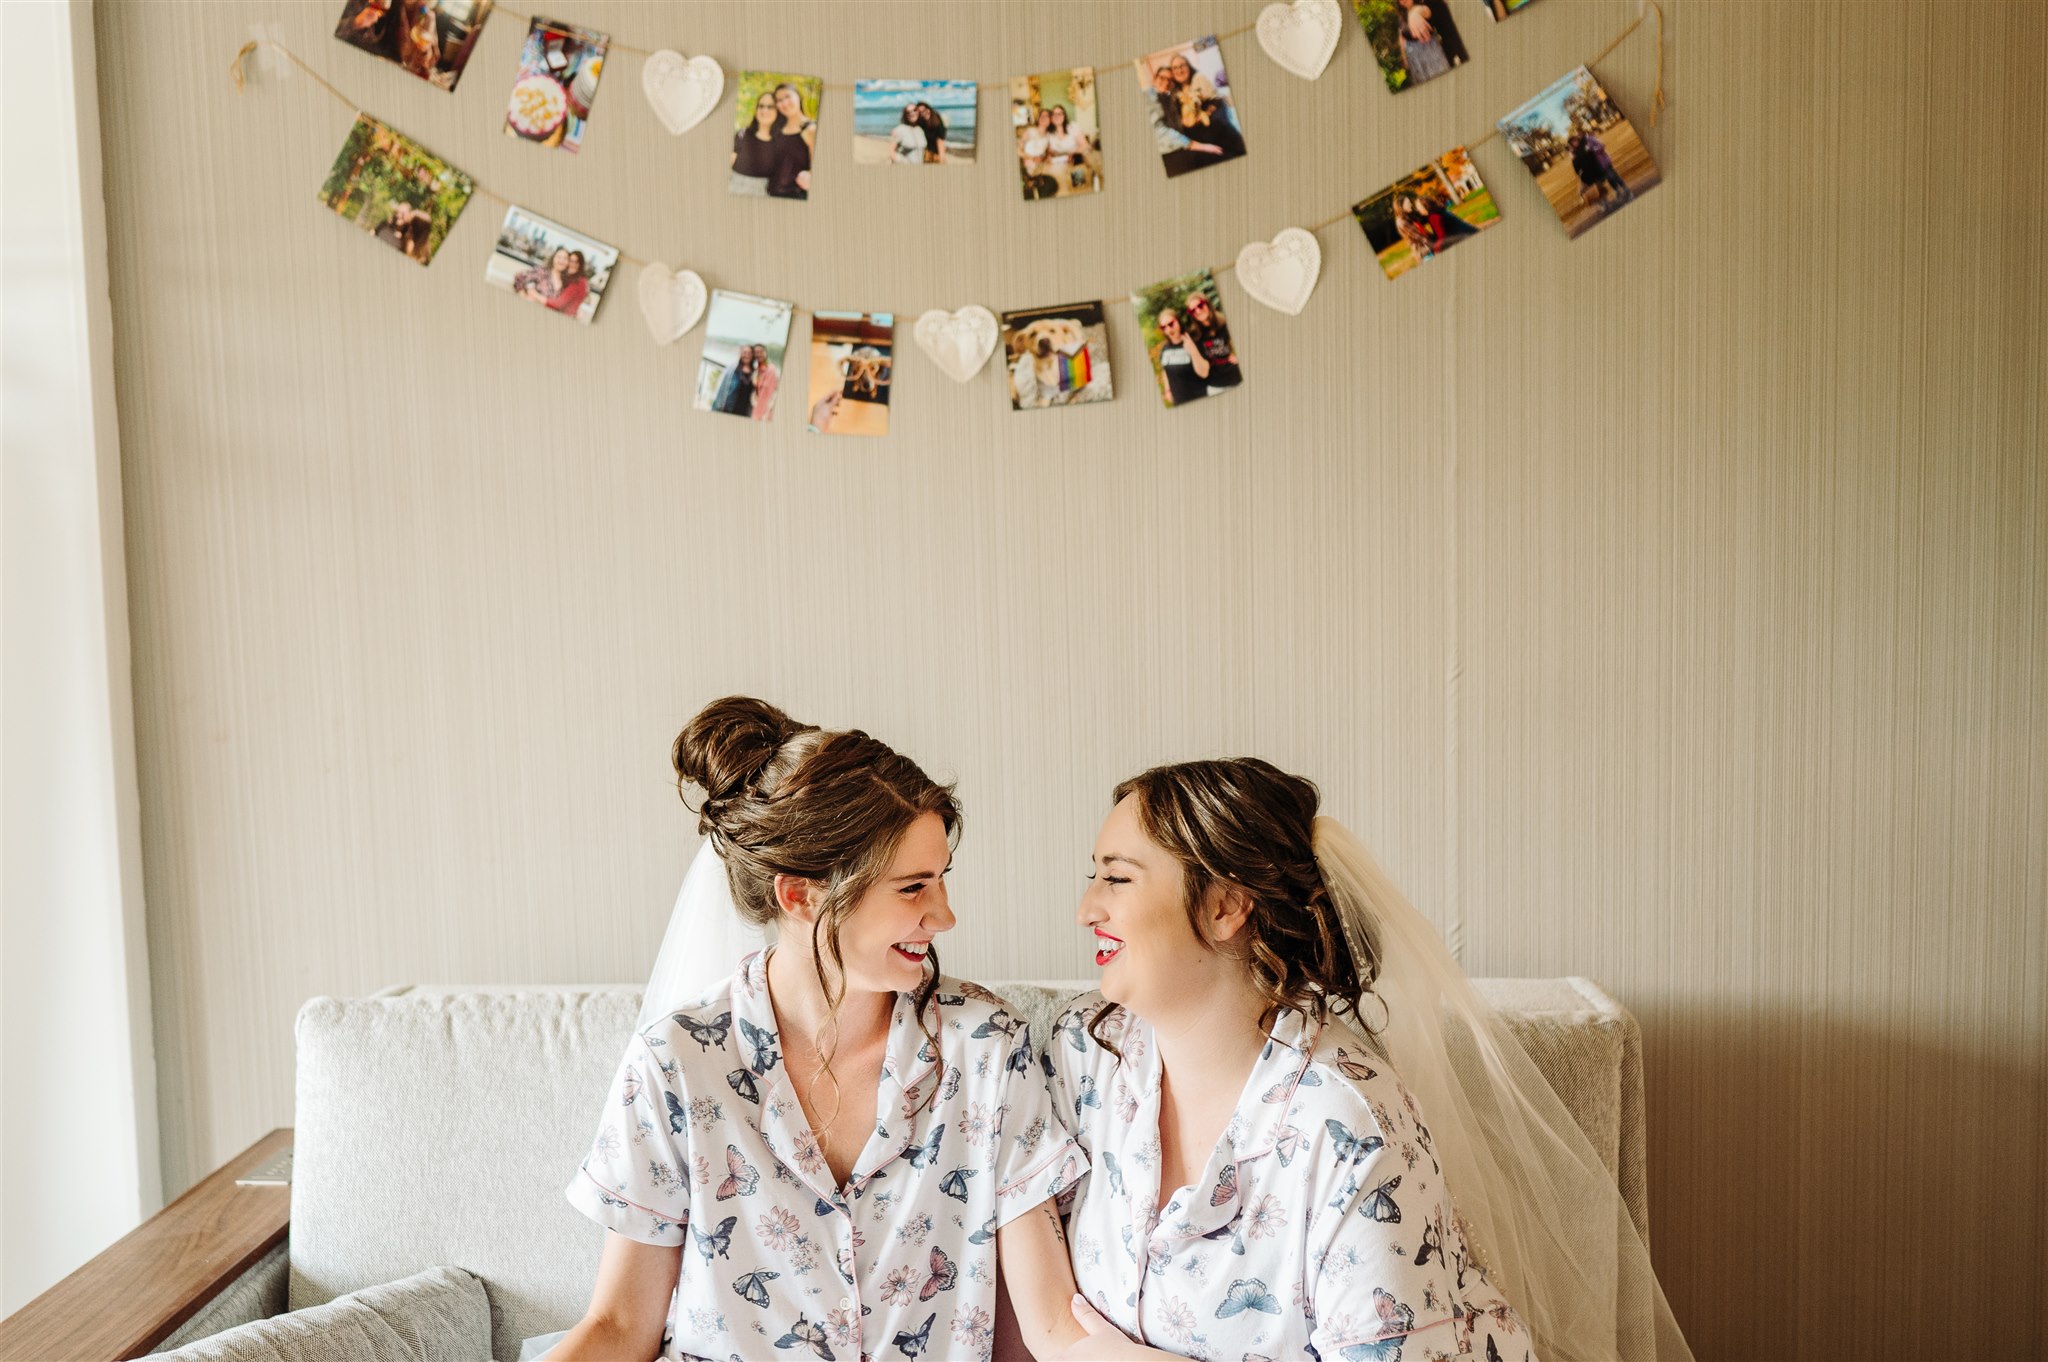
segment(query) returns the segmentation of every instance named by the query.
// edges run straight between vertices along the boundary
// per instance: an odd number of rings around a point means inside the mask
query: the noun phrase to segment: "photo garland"
[[[1301,312],[1321,270],[1320,232],[1355,217],[1389,281],[1497,223],[1502,214],[1471,160],[1470,148],[1503,136],[1573,239],[1661,181],[1642,139],[1589,70],[1654,15],[1658,50],[1651,126],[1663,107],[1663,15],[1657,0],[1639,0],[1637,16],[1597,54],[1499,121],[1485,136],[1456,146],[1339,215],[1247,245],[1235,261],[1142,287],[1129,295],[1162,402],[1168,409],[1232,390],[1244,380],[1215,277],[1234,268],[1250,297],[1290,316]],[[358,116],[318,196],[327,206],[425,267],[473,194],[507,209],[485,277],[502,289],[589,324],[617,264],[639,265],[642,308],[657,344],[680,338],[703,310],[703,283],[693,272],[639,259],[510,202],[369,115],[283,43],[261,38],[243,44],[229,70],[240,92],[247,58],[262,46],[277,51]],[[863,80],[848,88],[815,77],[743,71],[734,104],[733,193],[807,199],[824,89],[854,90],[854,164],[970,165],[975,159],[977,83],[957,80]],[[1331,29],[1319,59],[1269,37],[1276,11],[1328,21],[1336,0],[1294,0],[1233,31],[1196,38],[1130,60],[1167,176],[1246,156],[1246,142],[1221,52],[1221,39],[1253,30],[1278,65],[1314,80],[1336,39]],[[674,133],[696,124],[707,108],[678,117],[652,77],[690,68],[701,104],[716,99],[724,79],[711,59],[632,47],[607,35],[497,7],[530,26],[504,132],[571,152],[580,148],[606,52],[621,49],[648,57],[646,88],[658,118]],[[1105,186],[1094,67],[1071,67],[1008,81],[1015,159],[1026,201],[1102,192]],[[1000,328],[1011,407],[1016,410],[1112,401],[1105,302],[1093,300],[1003,314]],[[886,434],[894,312],[813,312],[807,429],[819,434]],[[794,304],[721,289],[713,292],[695,407],[770,421]],[[347,0],[336,37],[452,92],[491,9],[491,0],[417,0],[403,29],[389,0]],[[1351,0],[1391,90],[1440,76],[1467,60],[1443,0]],[[993,314],[971,307],[922,313],[912,337],[948,378],[967,383],[984,370],[999,338]],[[1490,17],[1501,19],[1529,0],[1488,0]]]

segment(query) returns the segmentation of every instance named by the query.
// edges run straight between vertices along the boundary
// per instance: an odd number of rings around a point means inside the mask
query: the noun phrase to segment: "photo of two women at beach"
[[[963,165],[975,162],[977,86],[973,81],[876,79],[857,81],[854,93],[854,162],[858,165]]]
[[[816,124],[823,84],[820,78],[773,72],[747,71],[740,73],[736,98],[735,131],[728,190],[734,195],[806,200],[811,186]]]

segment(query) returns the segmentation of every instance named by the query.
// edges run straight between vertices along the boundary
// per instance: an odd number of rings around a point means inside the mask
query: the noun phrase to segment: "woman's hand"
[[[1086,1332],[1086,1337],[1067,1348],[1046,1358],[1043,1362],[1124,1362],[1128,1359],[1169,1359],[1177,1356],[1135,1342],[1105,1319],[1081,1295],[1075,1294],[1071,1303],[1072,1316]]]
[[[796,186],[808,194],[811,184],[811,175],[808,169],[798,172],[795,178]]]
[[[1191,149],[1207,154],[1216,155],[1223,155],[1223,150],[1219,145],[1200,142],[1190,142]]]

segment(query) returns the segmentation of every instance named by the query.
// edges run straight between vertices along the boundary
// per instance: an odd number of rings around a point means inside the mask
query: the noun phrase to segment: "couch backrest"
[[[638,988],[445,989],[407,987],[363,999],[313,998],[299,1012],[289,1304],[294,1310],[437,1266],[461,1266],[484,1280],[489,1294],[494,1358],[512,1362],[524,1337],[569,1327],[587,1305],[604,1233],[571,1208],[562,1194],[586,1149],[639,1007]],[[1482,994],[1503,1012],[1616,1177],[1645,1236],[1640,1059],[1635,1021],[1593,983],[1575,979],[1476,981]],[[1053,1016],[1088,983],[1051,982],[990,983],[1045,1035]]]

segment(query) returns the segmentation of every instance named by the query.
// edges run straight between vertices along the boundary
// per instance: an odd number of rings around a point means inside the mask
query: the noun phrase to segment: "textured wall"
[[[703,699],[751,689],[821,722],[862,724],[961,781],[969,812],[948,966],[967,975],[1076,975],[1089,967],[1069,913],[1109,783],[1160,758],[1252,750],[1313,775],[1481,973],[1593,975],[1641,1015],[1648,1049],[1655,1246],[1676,1307],[1705,1357],[2029,1356],[2048,1349],[2048,1078],[2048,629],[2042,144],[2048,141],[2048,9],[2034,3],[1673,4],[1667,119],[1646,134],[1666,184],[1574,243],[1498,140],[1476,152],[1507,221],[1438,264],[1389,285],[1349,226],[1325,234],[1326,279],[1303,318],[1283,319],[1223,286],[1248,377],[1241,393],[1169,414],[1155,401],[1127,307],[1113,307],[1115,404],[1012,415],[995,371],[959,390],[908,354],[887,442],[811,438],[792,400],[768,429],[688,410],[698,340],[652,347],[622,281],[587,332],[483,284],[497,211],[477,201],[425,271],[313,202],[349,117],[307,80],[267,65],[237,98],[224,65],[254,27],[280,36],[384,118],[537,211],[727,285],[823,307],[1031,306],[1106,294],[1231,256],[1244,240],[1326,215],[1464,138],[1598,48],[1631,14],[1624,4],[1545,0],[1499,27],[1460,9],[1473,65],[1396,99],[1353,30],[1318,84],[1283,75],[1242,38],[1226,48],[1253,155],[1169,185],[1156,165],[1127,70],[1102,72],[1109,191],[1093,201],[1021,204],[983,97],[984,163],[962,174],[854,170],[846,95],[828,95],[812,203],[730,201],[722,190],[727,118],[672,141],[640,101],[636,57],[614,59],[580,157],[537,151],[497,131],[523,25],[499,15],[453,97],[330,40],[338,4],[101,4],[99,26],[167,1190],[291,1117],[291,1015],[302,998],[395,982],[631,981],[645,969],[691,844],[664,765],[669,737]],[[652,6],[593,0],[566,13],[635,41],[830,75],[1002,76],[1140,51],[1251,17],[1247,3]],[[1645,31],[1601,66],[1609,91],[1645,125],[1653,52]]]

